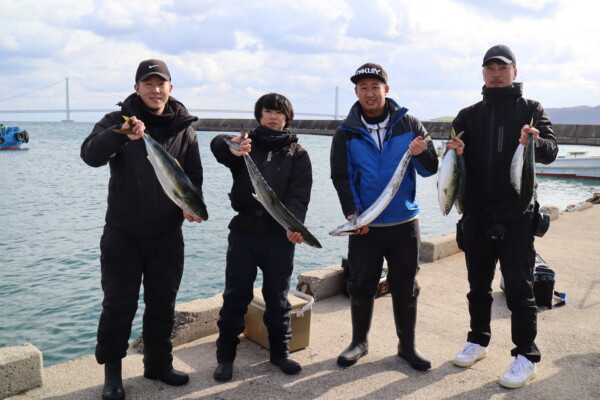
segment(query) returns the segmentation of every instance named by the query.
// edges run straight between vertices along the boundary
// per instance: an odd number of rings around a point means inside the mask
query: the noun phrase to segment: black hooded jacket
[[[462,138],[465,144],[464,156],[467,173],[467,195],[466,202],[467,212],[497,212],[520,215],[519,196],[510,183],[510,169],[513,156],[518,145],[522,127],[533,120],[534,127],[540,131],[540,140],[536,143],[535,154],[536,162],[547,164],[552,162],[556,158],[558,149],[550,119],[538,101],[522,98],[522,83],[515,83],[511,86],[504,88],[483,88],[483,100],[461,110],[452,123],[457,134],[464,131]]]
[[[269,185],[275,192],[278,198],[289,211],[300,221],[304,221],[310,199],[312,184],[312,168],[310,158],[304,148],[297,143],[297,138],[288,131],[276,131],[263,126],[259,127],[249,133],[249,137],[252,141],[252,148],[250,156]],[[279,233],[284,234],[285,230],[268,214],[264,208],[252,195],[254,191],[243,158],[230,153],[227,143],[222,139],[227,138],[231,139],[233,135],[216,135],[211,142],[211,149],[218,162],[230,168],[233,179],[232,189],[229,194],[232,208],[240,214],[233,217],[228,228],[251,233]]]
[[[110,167],[110,177],[108,189],[108,207],[106,215],[106,224],[137,237],[149,237],[182,227],[183,211],[169,199],[164,192],[148,159],[143,139],[132,141],[125,135],[114,133],[113,129],[119,129],[125,120],[121,116],[134,116],[143,121],[146,127],[146,132],[177,160],[196,188],[202,193],[203,172],[196,133],[190,124],[198,118],[190,115],[184,105],[171,96],[162,115],[151,113],[134,92],[121,104],[121,110],[106,114],[94,127],[90,135],[86,138],[81,147],[81,157],[86,164],[97,168],[108,163]]]

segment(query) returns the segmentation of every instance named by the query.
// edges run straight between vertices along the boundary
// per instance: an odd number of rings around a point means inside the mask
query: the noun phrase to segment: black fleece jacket
[[[112,129],[118,129],[124,122],[123,116],[135,116],[145,123],[147,133],[163,146],[168,153],[178,160],[181,166],[197,189],[202,193],[203,172],[196,133],[190,124],[198,118],[190,115],[182,103],[171,96],[162,115],[155,115],[147,109],[140,98],[134,92],[121,104],[121,110],[106,114],[95,126],[81,146],[81,157],[86,164],[95,167],[110,164],[110,177],[108,189],[108,206],[105,223],[137,237],[150,237],[181,227],[183,220],[182,210],[169,199],[164,192],[148,159],[143,139],[131,141],[124,135],[115,133]]]
[[[467,212],[498,212],[519,215],[519,196],[510,183],[510,171],[512,159],[519,142],[521,128],[533,119],[534,127],[540,131],[540,140],[536,143],[535,154],[536,162],[547,164],[553,162],[557,155],[558,149],[550,119],[538,101],[522,98],[522,83],[516,83],[506,88],[483,88],[483,100],[475,104],[461,110],[452,123],[456,133],[464,131],[462,138],[465,144],[464,156],[467,173]]]
[[[250,156],[269,185],[275,192],[280,200],[289,211],[301,221],[304,221],[310,199],[312,184],[312,168],[309,156],[305,149],[297,141],[296,136],[291,134],[287,131],[276,131],[263,126],[259,127],[249,133],[249,137],[252,141],[252,148]],[[285,230],[268,214],[264,208],[252,195],[254,191],[243,158],[230,153],[227,143],[222,139],[234,137],[224,134],[215,136],[211,142],[211,149],[217,161],[230,169],[233,179],[232,189],[229,195],[233,209],[239,213],[230,221],[229,228],[251,233],[274,233],[285,234]]]

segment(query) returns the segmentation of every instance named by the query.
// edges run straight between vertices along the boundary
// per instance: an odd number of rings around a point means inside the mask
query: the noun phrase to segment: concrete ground
[[[522,389],[505,389],[496,383],[511,362],[510,315],[496,276],[492,322],[493,335],[488,357],[467,369],[456,367],[450,361],[465,343],[469,324],[466,296],[468,288],[463,253],[422,265],[418,280],[422,288],[418,311],[417,342],[420,349],[432,362],[432,369],[426,372],[414,371],[395,354],[397,344],[389,295],[377,299],[371,332],[369,354],[352,367],[343,369],[336,365],[336,357],[350,343],[351,331],[348,299],[340,295],[317,302],[313,307],[310,346],[291,355],[305,367],[297,376],[286,376],[268,362],[268,351],[243,337],[234,367],[234,379],[227,383],[218,383],[211,378],[215,364],[216,334],[175,348],[175,367],[190,373],[190,384],[176,388],[143,378],[142,355],[134,352],[124,360],[124,385],[128,399],[456,399],[600,399],[600,230],[600,206],[574,213],[562,212],[559,219],[554,220],[546,237],[535,240],[539,254],[557,271],[556,289],[568,293],[568,303],[565,307],[542,310],[539,314],[537,343],[543,353],[537,378]],[[44,369],[44,386],[11,399],[100,399],[104,372],[92,355]]]

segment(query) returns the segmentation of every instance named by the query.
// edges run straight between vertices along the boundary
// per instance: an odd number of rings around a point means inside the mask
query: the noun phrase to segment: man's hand
[[[131,140],[137,140],[141,139],[143,134],[145,131],[145,125],[142,120],[138,120],[134,115],[129,121],[124,123],[121,128],[125,130],[130,128],[133,132],[133,134],[128,134],[127,137]]]
[[[301,244],[303,241],[303,239],[300,232],[287,232],[287,237],[289,241],[295,244]]]
[[[367,226],[365,226],[361,228],[354,231],[354,234],[357,235],[363,235],[369,232],[369,227]],[[354,215],[349,215],[351,216],[347,216],[347,220],[350,221],[351,221],[354,219]]]
[[[457,137],[455,138],[447,141],[446,144],[446,148],[455,150],[457,155],[461,155],[464,153],[465,145],[463,141],[459,138]]]
[[[528,138],[529,135],[533,135],[533,139],[534,143],[538,141],[540,132],[536,128],[532,127],[529,125],[524,125],[522,129],[521,130],[521,135],[518,142],[524,146],[527,146]]]
[[[237,136],[233,138],[232,137],[231,142],[236,143],[240,143],[241,151],[234,150],[230,145],[229,149],[232,154],[236,156],[241,156],[248,155],[251,151],[251,144],[252,140],[248,138],[244,138],[241,136]]]
[[[200,218],[187,213],[188,212],[183,211],[183,215],[185,219],[189,222],[196,222],[200,223],[204,221]]]
[[[427,144],[425,140],[421,136],[417,136],[414,140],[409,143],[409,149],[411,153],[412,156],[416,156],[424,152],[427,148]]]

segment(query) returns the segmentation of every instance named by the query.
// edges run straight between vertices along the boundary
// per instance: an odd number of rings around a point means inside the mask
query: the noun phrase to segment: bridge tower
[[[70,118],[69,95],[69,77],[65,78],[66,86],[66,119],[64,120],[61,121],[63,122],[74,122]]]

